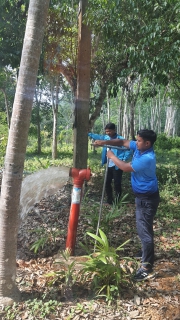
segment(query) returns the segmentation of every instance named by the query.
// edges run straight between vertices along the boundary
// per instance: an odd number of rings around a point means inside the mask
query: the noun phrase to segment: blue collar
[[[111,138],[109,139],[116,139],[117,137],[117,133],[115,133],[115,135]]]
[[[146,153],[148,153],[154,151],[153,147],[150,148],[145,151],[141,153],[141,151],[137,149],[137,152],[138,150],[141,155],[142,155]]]

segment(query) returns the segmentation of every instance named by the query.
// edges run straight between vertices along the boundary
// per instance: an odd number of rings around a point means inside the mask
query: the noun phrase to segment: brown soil
[[[70,198],[71,186],[50,197],[42,200],[21,224],[18,239],[17,272],[17,282],[22,294],[23,300],[36,297],[39,298],[46,295],[46,299],[59,299],[62,303],[61,316],[51,319],[102,319],[142,319],[163,320],[165,319],[176,320],[180,319],[180,246],[179,238],[180,232],[179,222],[175,220],[166,222],[158,219],[154,222],[155,239],[156,257],[154,269],[155,275],[154,279],[135,284],[128,288],[126,287],[122,289],[122,293],[115,306],[108,307],[105,301],[101,299],[93,300],[93,305],[89,308],[89,293],[88,288],[74,287],[74,291],[66,295],[62,288],[55,285],[51,291],[48,286],[47,273],[58,268],[54,262],[59,256],[58,252],[65,249],[67,230],[70,208]],[[134,213],[134,203],[129,203],[120,217],[115,219],[111,226],[111,245],[115,247],[128,239],[132,239],[126,247],[123,256],[133,257],[139,247],[139,242],[137,238],[136,231]],[[79,243],[84,241],[84,236],[87,229],[87,222],[86,215],[98,207],[97,202],[100,196],[98,192],[94,193],[89,186],[89,198],[86,202],[81,204],[81,211],[77,233],[75,255],[71,260],[81,261],[85,253],[82,249]],[[37,254],[33,253],[30,248],[39,235],[34,231],[42,227],[47,231],[49,229],[59,227],[62,233],[56,236],[55,242],[46,243],[42,251]],[[77,303],[81,303],[87,312],[77,311],[74,316],[68,318],[70,309],[75,308]],[[104,214],[108,213],[109,208],[103,208]],[[23,313],[23,301],[22,303],[22,315]],[[134,262],[131,267],[134,268]]]
[[[78,320],[84,319],[101,320],[106,319],[123,320],[139,319],[150,320],[180,320],[180,228],[180,224],[178,220],[164,220],[156,218],[154,225],[155,239],[155,264],[154,266],[155,278],[151,280],[133,284],[127,287],[122,288],[121,296],[116,302],[110,306],[102,299],[91,299],[91,293],[87,287],[76,285],[69,292],[55,283],[51,289],[48,284],[49,279],[46,275],[58,269],[59,265],[54,262],[62,258],[59,252],[65,250],[68,223],[70,210],[70,196],[73,185],[68,185],[52,196],[41,200],[22,222],[19,229],[18,240],[17,265],[17,284],[22,296],[22,300],[18,305],[18,314],[11,319],[15,320],[30,319],[26,310],[25,302],[30,299],[38,299],[46,301],[53,299],[61,301],[62,305],[58,309],[50,318],[43,318],[48,320],[53,319],[57,319],[67,320],[71,319]],[[123,256],[133,257],[139,248],[139,242],[136,233],[133,199],[127,205],[122,214],[112,222],[109,236],[112,246],[116,247],[128,239],[132,239],[125,247]],[[99,210],[102,186],[102,179],[98,177],[92,177],[91,181],[88,188],[88,198],[85,203],[81,203],[81,209],[76,239],[75,256],[71,257],[69,262],[76,260],[76,271],[78,274],[80,266],[79,262],[86,258],[82,256],[87,253],[80,247],[80,242],[84,242],[84,236],[88,228],[87,215]],[[30,249],[36,240],[48,235],[48,239],[43,248],[36,255]],[[8,320],[3,309],[0,313],[0,319]],[[54,234],[55,240],[52,239],[53,230],[60,230],[61,234]],[[109,214],[109,208],[103,207],[103,215]],[[133,260],[129,270],[134,271],[136,264]],[[130,187],[124,186],[124,191]],[[124,258],[120,257],[122,264]],[[31,319],[43,319],[37,317]],[[77,308],[78,303],[81,307]]]

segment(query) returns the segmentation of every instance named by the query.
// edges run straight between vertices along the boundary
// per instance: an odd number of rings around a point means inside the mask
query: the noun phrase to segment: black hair
[[[108,129],[115,130],[115,124],[110,122],[111,123],[106,124],[105,129],[105,130]]]
[[[150,141],[151,143],[151,145],[153,145],[157,138],[157,137],[156,133],[152,130],[146,129],[141,129],[137,132],[137,136],[138,135],[145,141]]]

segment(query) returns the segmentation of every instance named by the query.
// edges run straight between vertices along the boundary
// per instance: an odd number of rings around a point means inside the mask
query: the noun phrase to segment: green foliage
[[[31,319],[47,319],[48,316],[49,320],[53,314],[57,312],[57,310],[61,305],[61,303],[55,300],[50,300],[46,302],[42,300],[35,299],[33,300],[27,300],[24,304],[23,309],[22,307],[20,311],[17,304],[13,304],[13,306],[9,306],[5,308],[6,314],[6,320],[13,320],[18,318],[22,315],[23,319],[24,318],[24,314],[26,314],[26,318]]]
[[[180,184],[176,184],[172,183],[170,184],[168,183],[161,186],[160,184],[160,196],[161,200],[158,208],[157,215],[159,218],[160,219],[179,219],[180,215]]]
[[[160,3],[143,0],[138,0],[134,1],[130,0],[125,2],[114,0],[110,5],[108,1],[100,1],[91,0],[89,3],[89,10],[87,14],[87,18],[88,22],[91,26],[92,30],[96,32],[102,36],[104,43],[104,48],[112,48],[116,47],[120,52],[120,45],[125,55],[128,55],[128,67],[137,71],[140,73],[145,73],[150,77],[154,78],[157,83],[167,84],[167,72],[171,71],[176,72],[175,68],[178,64],[178,53],[179,41],[178,30],[180,26],[175,22],[179,20],[179,1],[164,1]],[[94,14],[97,18],[94,22]]]
[[[0,66],[5,66],[10,65],[14,68],[18,68],[20,61],[21,54],[24,34],[27,14],[28,5],[29,1],[25,0],[23,2],[15,0],[9,1],[2,1],[1,5],[0,16]]]
[[[46,242],[47,242],[47,238],[45,237],[43,237],[35,241],[33,245],[31,246],[30,250],[34,251],[34,253],[36,253],[41,249],[43,249]]]
[[[3,156],[5,155],[6,147],[7,146],[8,134],[7,125],[6,128],[2,125],[0,125],[0,155]]]
[[[76,261],[70,261],[70,251],[67,249],[62,252],[61,253],[63,260],[61,258],[60,261],[55,263],[59,265],[59,271],[52,272],[47,274],[47,277],[49,277],[52,279],[49,281],[49,285],[51,286],[58,283],[62,283],[65,285],[65,289],[67,287],[71,287],[76,281],[77,277],[75,271],[75,269]]]
[[[168,185],[179,184],[180,182],[180,176],[179,165],[175,165],[169,164],[170,165],[165,165],[157,166],[157,174],[158,180],[160,184],[166,186],[164,185]]]
[[[126,283],[129,276],[125,267],[120,266],[118,251],[122,251],[124,247],[129,241],[129,240],[124,243],[116,248],[110,247],[108,240],[104,232],[99,229],[100,236],[87,232],[87,234],[96,241],[96,251],[88,256],[86,255],[87,261],[81,263],[83,267],[81,271],[81,280],[86,281],[91,281],[91,287],[95,292],[97,297],[105,297],[108,302],[111,302],[113,299],[118,297],[120,293],[121,285],[124,283]]]
[[[159,183],[160,194],[161,200],[160,204],[158,208],[157,216],[164,218],[173,219],[179,218],[180,206],[180,166],[179,161],[180,153],[179,149],[163,150],[161,149],[156,151],[157,155],[157,176]]]
[[[160,150],[158,149],[166,150],[170,150],[176,148],[180,148],[180,137],[168,137],[166,134],[162,133],[157,136],[157,141],[155,143],[155,150]]]
[[[109,211],[109,208],[104,208],[103,212],[102,212],[100,224],[101,224],[101,228],[104,232],[105,234],[110,233],[111,233],[113,226],[112,222],[117,218],[119,218],[123,213],[125,208],[125,204],[128,202],[124,200],[126,200],[128,196],[128,193],[120,198],[118,202],[114,202],[112,207]],[[92,204],[85,216],[85,218],[87,221],[87,225],[88,231],[95,232],[97,227],[100,211],[99,204]],[[85,211],[88,206],[88,196],[83,198],[82,203],[82,209],[83,207]]]
[[[41,250],[44,249],[46,243],[49,246],[47,247],[52,246],[56,243],[56,239],[62,232],[57,228],[59,227],[52,226],[48,229],[44,226],[42,227],[37,229],[32,232],[36,233],[38,235],[38,239],[33,243],[30,249],[31,250],[35,252],[33,253],[36,253]]]
[[[30,173],[35,172],[43,168],[47,168],[54,165],[54,166],[65,165],[66,163],[66,166],[72,167],[73,159],[73,149],[72,145],[66,145],[64,144],[58,148],[58,156],[56,160],[52,160],[52,152],[51,147],[43,147],[40,155],[36,155],[36,146],[33,139],[32,139],[33,143],[31,145],[30,141],[28,144],[25,162],[24,165],[24,171]]]

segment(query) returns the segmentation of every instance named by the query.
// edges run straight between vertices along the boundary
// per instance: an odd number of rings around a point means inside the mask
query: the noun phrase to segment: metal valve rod
[[[110,148],[117,149],[122,149],[122,147],[115,146],[109,145],[104,145],[100,146],[100,145],[91,144],[92,146],[97,147],[104,147],[108,148],[112,149]]]

